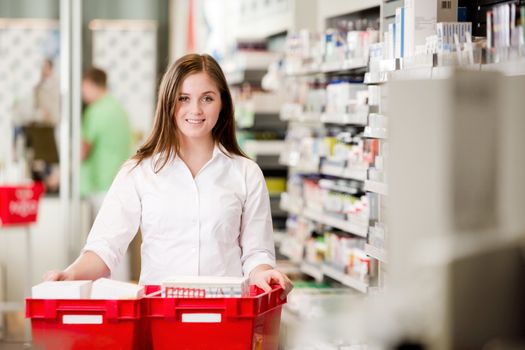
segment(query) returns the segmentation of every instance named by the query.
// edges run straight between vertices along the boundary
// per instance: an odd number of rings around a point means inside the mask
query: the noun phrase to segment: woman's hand
[[[53,270],[46,272],[43,276],[44,281],[57,281],[80,280],[95,280],[102,277],[108,277],[110,274],[110,270],[101,258],[96,253],[88,251],[80,255],[79,258],[63,271],[59,270]]]
[[[289,278],[283,273],[273,268],[269,265],[260,265],[254,268],[250,274],[250,283],[255,285],[267,292],[272,291],[271,284],[279,284],[285,291],[286,295],[290,293],[293,288],[293,285]]]
[[[42,277],[44,281],[65,281],[72,280],[74,279],[72,275],[67,270],[63,271],[59,270],[50,270],[52,271],[47,271]]]

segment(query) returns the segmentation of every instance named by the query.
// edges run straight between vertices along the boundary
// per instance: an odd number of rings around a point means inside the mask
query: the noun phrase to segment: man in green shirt
[[[82,140],[81,155],[82,161],[81,170],[80,193],[82,197],[100,197],[99,204],[112,183],[114,177],[125,160],[131,155],[131,130],[127,114],[119,102],[107,92],[107,74],[103,71],[94,67],[88,69],[84,74],[82,85],[82,97],[87,106],[83,115],[82,128]]]

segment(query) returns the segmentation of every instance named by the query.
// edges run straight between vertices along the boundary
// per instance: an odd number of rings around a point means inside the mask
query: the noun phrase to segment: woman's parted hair
[[[221,101],[221,110],[216,124],[212,130],[213,139],[221,144],[229,153],[245,157],[237,142],[235,131],[233,100],[223,72],[216,60],[206,54],[187,54],[179,59],[168,68],[162,79],[159,89],[158,97],[153,128],[145,143],[139,149],[132,159],[139,165],[144,159],[156,155],[160,156],[154,162],[154,171],[159,172],[171,158],[179,153],[180,145],[176,130],[175,116],[179,93],[183,82],[189,75],[204,72],[215,82],[220,93]]]

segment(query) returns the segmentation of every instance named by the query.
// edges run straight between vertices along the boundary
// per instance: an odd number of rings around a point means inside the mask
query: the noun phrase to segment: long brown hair
[[[163,77],[160,85],[153,129],[146,141],[132,158],[139,164],[145,159],[154,155],[159,155],[154,164],[154,171],[159,172],[173,156],[179,154],[180,144],[177,134],[177,129],[175,118],[178,96],[182,84],[186,77],[192,74],[204,72],[215,82],[220,93],[222,106],[217,122],[212,131],[212,136],[215,141],[220,143],[229,153],[245,157],[237,142],[235,131],[233,100],[223,72],[216,60],[206,54],[187,54],[179,59],[169,67]]]

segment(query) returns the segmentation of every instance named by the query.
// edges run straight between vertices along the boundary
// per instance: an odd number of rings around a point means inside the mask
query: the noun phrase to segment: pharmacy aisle
[[[513,112],[522,108],[513,87],[523,84],[524,64],[524,8],[520,1],[412,1],[317,3],[316,26],[295,26],[294,13],[290,15],[292,24],[285,37],[273,34],[263,38],[267,48],[280,47],[280,60],[271,66],[266,78],[272,82],[266,87],[281,95],[280,119],[288,124],[278,163],[288,167],[286,190],[280,195],[280,208],[288,213],[284,232],[275,236],[281,268],[293,277],[296,285],[283,312],[284,349],[337,349],[392,348],[403,344],[423,347],[450,348],[480,347],[498,334],[512,334],[522,340],[524,333],[509,331],[523,319],[514,312],[509,320],[502,320],[503,314],[486,308],[481,299],[472,298],[467,302],[461,292],[472,293],[458,278],[486,288],[486,282],[474,280],[474,269],[482,268],[480,259],[501,244],[510,250],[502,255],[514,256],[525,229],[515,210],[525,210],[516,193],[507,192],[511,186],[521,193],[524,186],[514,178],[523,171],[523,163],[508,147],[519,147],[523,138],[509,130],[522,127]],[[476,307],[494,316],[493,320],[463,324],[458,313]],[[509,257],[508,267],[523,277],[523,259]],[[502,293],[523,291],[522,285],[511,287],[509,277],[501,281]],[[501,309],[521,304],[517,297],[507,302],[498,297]],[[494,227],[494,212],[511,221]],[[485,233],[490,228],[508,237],[502,240]],[[486,270],[487,282],[496,276]],[[454,214],[443,211],[453,205]],[[466,338],[459,337],[455,332],[470,335]],[[461,301],[465,306],[446,304]],[[483,237],[484,243],[477,242],[474,237]]]

